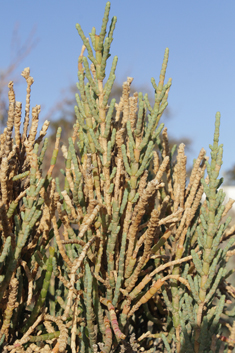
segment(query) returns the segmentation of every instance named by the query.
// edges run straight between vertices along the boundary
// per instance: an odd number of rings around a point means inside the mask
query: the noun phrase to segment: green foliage
[[[21,107],[16,101],[13,84],[9,84],[9,107],[7,127],[1,136],[0,155],[0,185],[1,189],[0,214],[1,249],[0,254],[0,343],[2,351],[37,352],[144,352],[217,352],[221,349],[230,353],[235,341],[234,332],[230,319],[235,315],[228,304],[234,304],[234,288],[226,282],[229,274],[226,263],[233,254],[234,230],[228,228],[230,218],[224,220],[230,206],[223,204],[225,195],[219,188],[222,182],[219,178],[223,149],[219,142],[220,113],[216,114],[215,130],[210,163],[203,148],[194,163],[189,182],[186,186],[186,158],[183,143],[178,146],[177,155],[174,159],[176,146],[170,149],[166,127],[159,121],[166,107],[171,80],[164,84],[169,53],[166,48],[158,84],[151,79],[156,97],[152,106],[147,96],[141,92],[130,95],[131,77],[124,83],[120,102],[110,98],[118,59],[115,55],[109,76],[106,71],[116,20],[114,16],[107,32],[110,7],[109,1],[106,6],[100,34],[92,27],[89,43],[80,25],[75,26],[83,42],[83,46],[79,60],[77,104],[75,108],[76,120],[67,144],[60,147],[62,128],[58,128],[48,170],[41,169],[47,158],[48,139],[43,139],[50,123],[45,122],[36,140],[40,106],[33,108],[31,128],[28,132],[31,77],[28,68],[23,73],[27,83],[27,106],[22,135],[20,131]],[[59,151],[63,154],[64,165],[60,178],[55,172]],[[223,334],[223,325],[227,326],[231,334],[226,338]],[[207,200],[201,202],[204,192]],[[86,48],[88,59],[83,55]]]

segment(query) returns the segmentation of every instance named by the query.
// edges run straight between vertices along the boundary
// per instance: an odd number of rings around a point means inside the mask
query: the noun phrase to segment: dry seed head
[[[9,102],[15,103],[15,93],[13,87],[14,83],[13,85],[13,81],[10,81],[8,85],[9,90],[8,92],[8,96]]]

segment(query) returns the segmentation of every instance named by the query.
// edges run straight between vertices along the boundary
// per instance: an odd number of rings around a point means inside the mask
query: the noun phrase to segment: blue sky
[[[112,0],[111,5],[110,18],[117,15],[117,22],[111,49],[112,56],[118,55],[117,80],[120,84],[129,76],[134,77],[135,87],[151,87],[151,76],[158,80],[165,48],[169,47],[170,53],[166,78],[172,77],[173,82],[169,96],[169,106],[172,118],[165,121],[169,134],[178,138],[187,137],[193,140],[192,151],[188,156],[188,164],[197,156],[201,147],[205,147],[207,154],[211,153],[208,146],[213,141],[214,119],[217,111],[221,112],[221,128],[220,143],[224,143],[224,163],[221,171],[229,169],[235,162],[235,20],[235,0],[196,0],[169,0],[165,1],[151,0]],[[0,61],[0,69],[4,71],[14,57],[11,43],[14,26],[18,23],[19,27],[18,33],[21,43],[25,41],[32,29],[36,27],[35,37],[38,41],[37,45],[21,63],[12,76],[13,79],[19,77],[22,70],[29,66],[35,81],[32,87],[32,105],[42,104],[41,116],[42,121],[54,104],[67,95],[69,86],[77,82],[77,60],[80,53],[82,43],[75,26],[79,22],[87,36],[93,26],[100,31],[106,1],[100,0],[42,0],[38,1],[20,0],[10,0],[1,2],[0,41],[1,52]],[[23,77],[15,87],[17,100],[24,102],[26,86]]]

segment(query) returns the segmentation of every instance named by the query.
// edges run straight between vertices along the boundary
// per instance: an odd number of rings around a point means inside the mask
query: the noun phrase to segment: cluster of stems
[[[167,130],[160,121],[166,107],[171,81],[165,82],[169,50],[165,50],[159,81],[151,80],[156,95],[152,106],[147,95],[140,92],[130,95],[131,77],[126,78],[119,103],[111,97],[118,57],[113,58],[110,72],[106,80],[106,68],[117,18],[113,17],[108,31],[110,3],[106,5],[100,34],[92,27],[89,41],[79,24],[75,25],[83,43],[78,62],[78,79],[75,112],[76,118],[71,137],[60,146],[62,129],[58,128],[49,170],[43,167],[49,140],[44,138],[50,123],[46,121],[37,137],[40,106],[33,107],[30,129],[30,97],[33,80],[27,67],[22,74],[27,83],[25,115],[21,134],[22,104],[16,101],[12,81],[9,85],[9,106],[7,126],[0,139],[0,350],[5,352],[102,352],[106,353],[119,351],[195,353],[212,352],[232,352],[235,340],[235,329],[229,318],[235,316],[234,304],[235,288],[226,280],[230,274],[225,264],[233,254],[235,227],[228,228],[231,218],[222,221],[232,206],[232,201],[224,205],[225,195],[220,187],[222,180],[218,179],[222,160],[222,145],[218,146],[220,114],[216,114],[215,132],[210,164],[205,150],[201,149],[187,181],[185,147],[183,143],[170,149]],[[62,177],[55,175],[55,166],[60,147],[64,158]],[[222,331],[226,325],[231,333],[226,338]],[[207,198],[202,201],[203,192]]]

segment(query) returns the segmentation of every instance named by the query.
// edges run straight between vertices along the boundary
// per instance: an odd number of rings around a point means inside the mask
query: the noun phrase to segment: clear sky
[[[117,15],[117,22],[111,49],[112,56],[118,55],[117,81],[121,83],[128,76],[134,77],[135,87],[147,86],[151,87],[151,76],[158,80],[165,48],[169,47],[170,53],[166,78],[172,77],[173,82],[169,96],[169,106],[172,118],[165,121],[169,134],[178,138],[187,137],[193,140],[192,151],[189,155],[189,164],[203,146],[209,155],[208,145],[213,142],[213,136],[215,113],[220,110],[222,116],[220,142],[224,144],[224,158],[223,171],[229,169],[235,162],[235,10],[235,0],[161,0],[112,0],[111,5],[110,18]],[[19,23],[18,33],[21,43],[25,41],[32,29],[36,26],[35,38],[38,38],[38,43],[17,69],[12,78],[19,76],[22,70],[29,66],[35,81],[32,87],[32,105],[41,104],[43,109],[40,114],[42,121],[52,106],[61,99],[71,84],[77,83],[77,60],[80,53],[82,43],[75,27],[76,23],[80,23],[87,37],[93,25],[99,34],[106,0],[42,0],[38,1],[22,0],[1,1],[0,42],[1,51],[0,60],[0,69],[5,70],[14,56],[11,43],[14,26]],[[25,102],[25,86],[23,77],[15,87],[17,100]]]

